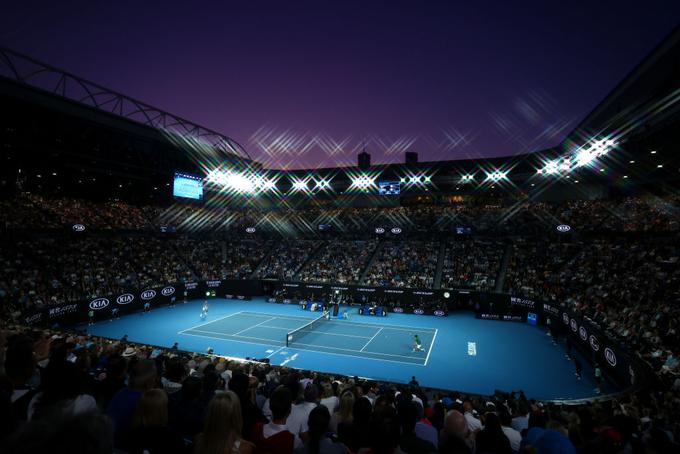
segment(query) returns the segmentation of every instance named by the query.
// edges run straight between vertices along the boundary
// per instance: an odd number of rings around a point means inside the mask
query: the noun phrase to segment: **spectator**
[[[168,425],[168,398],[166,392],[161,389],[151,389],[142,394],[137,407],[127,443],[128,449],[131,454],[156,454],[180,452],[183,448],[182,441],[175,432],[171,431]]]
[[[456,410],[450,410],[447,414],[444,423],[444,427],[441,433],[439,451],[440,454],[471,454],[474,450],[474,435],[469,429],[468,423],[463,414]]]
[[[511,448],[513,452],[519,452],[521,440],[522,439],[521,435],[518,431],[511,427],[512,421],[511,414],[507,411],[502,411],[500,415],[500,420],[503,432],[508,439],[510,443]]]
[[[255,446],[241,437],[243,426],[240,401],[239,397],[232,391],[227,391],[213,397],[208,407],[203,431],[198,435],[194,454],[251,454]]]
[[[512,452],[510,442],[504,433],[498,416],[494,413],[489,412],[485,414],[484,418],[485,422],[484,428],[477,434],[476,441],[476,453],[501,454],[511,454]]]
[[[327,382],[322,385],[323,390],[322,397],[320,401],[320,404],[325,406],[329,410],[329,414],[333,415],[338,408],[339,402],[338,397],[334,395],[333,386]]]
[[[407,454],[423,454],[434,453],[437,449],[435,445],[418,437],[415,430],[416,424],[418,420],[418,404],[412,401],[408,402],[403,402],[399,405],[398,409],[401,425],[401,435],[399,443],[401,450]]]
[[[271,422],[265,425],[260,422],[256,423],[253,433],[253,439],[256,447],[255,454],[292,454],[294,448],[295,436],[287,429],[286,424],[287,419],[291,412],[292,402],[292,396],[290,390],[283,386],[279,386],[273,393],[270,399],[270,407],[272,415]]]
[[[295,449],[299,448],[307,439],[308,426],[307,423],[310,413],[318,404],[319,393],[317,385],[311,383],[303,390],[304,401],[299,404],[293,406],[289,417],[286,424],[289,431],[295,435]]]
[[[322,405],[318,405],[309,413],[308,426],[309,430],[307,440],[303,446],[296,448],[295,453],[298,454],[347,454],[347,449],[341,444],[334,443],[327,437],[330,421],[330,414],[327,408]]]
[[[133,417],[142,393],[157,386],[157,379],[155,363],[150,360],[140,360],[131,367],[130,380],[129,386],[122,389],[114,395],[107,408],[106,413],[114,422],[114,442],[117,447],[123,447],[126,440],[133,421]]]

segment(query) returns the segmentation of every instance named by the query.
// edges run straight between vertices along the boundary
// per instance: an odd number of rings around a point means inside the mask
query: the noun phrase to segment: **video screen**
[[[400,181],[378,181],[378,193],[381,195],[396,195],[400,194]]]
[[[197,176],[176,172],[174,176],[173,191],[173,196],[187,198],[197,200],[201,200],[203,197],[203,182],[202,178]]]

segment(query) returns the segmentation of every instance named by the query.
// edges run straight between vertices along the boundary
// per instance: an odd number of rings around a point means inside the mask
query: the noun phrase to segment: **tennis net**
[[[286,346],[289,346],[309,332],[311,332],[326,321],[326,315],[322,315],[308,323],[299,328],[287,333],[286,338]]]

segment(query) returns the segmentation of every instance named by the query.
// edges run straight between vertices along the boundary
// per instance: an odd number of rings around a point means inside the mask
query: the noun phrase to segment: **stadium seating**
[[[8,321],[33,308],[170,282],[218,279],[268,279],[342,283],[397,287],[497,290],[562,304],[593,320],[657,373],[650,387],[611,399],[568,406],[530,400],[521,393],[498,393],[492,396],[467,396],[455,391],[455,383],[447,390],[425,390],[414,381],[407,385],[374,382],[266,365],[259,362],[226,361],[217,357],[110,340],[58,330],[38,331],[5,321],[1,337],[6,344],[4,371],[14,385],[28,389],[23,408],[4,400],[13,410],[2,423],[3,438],[23,423],[23,429],[3,442],[13,447],[24,444],[45,420],[56,426],[78,423],[79,430],[96,430],[75,419],[77,411],[57,422],[51,412],[76,399],[84,412],[98,408],[129,427],[133,417],[116,414],[117,392],[121,389],[150,400],[156,386],[168,395],[168,430],[179,435],[175,452],[190,452],[212,396],[230,388],[243,401],[244,439],[254,441],[251,428],[271,415],[270,398],[281,383],[302,399],[317,401],[330,409],[332,432],[354,452],[366,448],[378,449],[376,437],[359,437],[363,428],[348,422],[348,407],[360,412],[358,400],[369,399],[364,421],[372,428],[397,408],[401,419],[410,412],[402,395],[416,396],[418,421],[441,432],[430,452],[462,452],[487,438],[485,431],[467,432],[480,420],[486,427],[495,427],[497,414],[506,429],[539,427],[571,443],[581,452],[675,452],[680,434],[679,394],[680,256],[677,198],[631,198],[555,204],[520,202],[388,208],[302,209],[292,214],[251,210],[244,213],[183,206],[167,208],[133,206],[120,201],[92,202],[25,195],[2,202],[4,233],[0,250],[0,314]],[[35,382],[16,367],[34,357],[44,381],[39,389],[48,394],[50,373],[58,373],[78,384],[52,400],[36,398]],[[373,227],[395,225],[395,219],[403,219],[404,236],[380,238]],[[117,426],[115,439],[118,448],[134,450],[134,438]],[[308,225],[329,222],[339,233],[332,240]],[[275,224],[297,232],[299,238],[280,240]],[[257,217],[268,219],[254,236],[244,232]],[[557,224],[570,224],[577,233],[562,236],[554,230]],[[473,226],[473,235],[455,235],[455,226]],[[177,226],[177,234],[161,234],[159,227]],[[84,223],[86,232],[72,232],[71,225]],[[139,381],[141,374],[154,380]]]

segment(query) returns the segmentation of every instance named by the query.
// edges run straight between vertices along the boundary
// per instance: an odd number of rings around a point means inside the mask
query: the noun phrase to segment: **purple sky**
[[[294,168],[343,165],[356,162],[356,152],[365,144],[375,163],[402,161],[405,149],[420,152],[420,161],[517,154],[557,144],[676,24],[680,15],[680,1],[515,2],[351,1],[324,2],[276,1],[221,2],[119,1],[22,1],[3,7],[0,17],[0,43],[233,137],[266,166]]]

